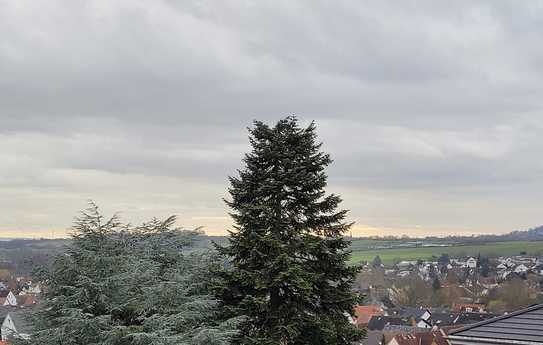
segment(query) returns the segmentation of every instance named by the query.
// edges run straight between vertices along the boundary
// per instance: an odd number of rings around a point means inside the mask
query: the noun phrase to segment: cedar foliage
[[[314,123],[302,129],[294,117],[287,117],[272,127],[257,120],[249,131],[252,150],[244,159],[245,167],[239,171],[239,177],[230,177],[230,200],[226,201],[235,224],[226,247],[217,246],[218,250],[229,259],[231,267],[224,275],[226,283],[218,289],[226,315],[245,315],[247,319],[240,328],[241,333],[234,342],[240,344],[350,344],[363,334],[348,322],[358,298],[350,291],[358,269],[347,265],[350,253],[348,249],[350,242],[343,237],[351,224],[345,222],[347,210],[337,210],[341,200],[337,195],[326,195],[327,176],[324,169],[332,162],[329,155],[320,151],[321,144],[316,141],[316,128]]]
[[[44,300],[33,320],[35,330],[30,342],[36,344],[88,345],[92,344],[125,345],[154,344],[158,345],[175,344],[193,344],[222,345],[227,344],[236,332],[237,323],[235,319],[218,322],[217,301],[209,294],[210,267],[218,264],[216,258],[208,253],[194,248],[193,244],[200,233],[196,231],[185,231],[174,227],[175,217],[161,221],[154,219],[138,227],[134,227],[121,223],[116,216],[106,220],[100,213],[97,206],[91,202],[90,206],[75,222],[72,243],[65,253],[57,257],[50,272],[44,272]]]

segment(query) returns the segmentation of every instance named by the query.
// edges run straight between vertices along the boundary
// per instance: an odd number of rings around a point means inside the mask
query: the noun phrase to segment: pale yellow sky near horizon
[[[505,232],[499,232],[490,230],[486,231],[471,231],[468,229],[425,229],[420,227],[406,228],[397,228],[377,227],[354,224],[351,232],[354,237],[381,236],[401,236],[406,235],[412,237],[420,237],[431,236],[444,237],[452,235],[465,235],[500,234]],[[64,238],[69,237],[70,229],[27,230],[19,229],[21,230],[0,230],[0,238]],[[228,234],[226,230],[214,230],[216,229],[204,227],[203,230],[207,235],[214,236],[219,236]],[[181,227],[189,229],[193,228],[197,225],[191,225],[187,224]],[[227,229],[229,228],[226,224],[223,228]]]

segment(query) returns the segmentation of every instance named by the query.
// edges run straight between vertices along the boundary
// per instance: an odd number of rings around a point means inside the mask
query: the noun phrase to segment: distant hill
[[[497,235],[489,235],[465,236],[451,236],[441,239],[457,242],[473,243],[490,242],[513,241],[543,241],[543,226],[539,226],[531,229],[525,230],[521,230],[513,231],[509,233]],[[438,240],[438,238],[432,237],[427,237],[426,240]]]
[[[508,236],[510,239],[521,240],[543,240],[543,226],[541,226],[525,231],[514,231],[504,236]]]
[[[503,234],[489,234],[466,236],[455,236],[439,237],[433,236],[419,237],[395,236],[377,237],[373,236],[369,237],[357,237],[356,240],[363,240],[367,239],[371,240],[390,241],[424,241],[438,243],[442,242],[453,243],[476,243],[491,242],[514,241],[543,241],[543,225],[526,230],[518,230]]]
[[[70,241],[66,239],[14,239],[0,241],[0,268],[6,268],[18,275],[28,275],[36,265],[48,265],[53,257],[57,254],[63,252],[65,247]]]

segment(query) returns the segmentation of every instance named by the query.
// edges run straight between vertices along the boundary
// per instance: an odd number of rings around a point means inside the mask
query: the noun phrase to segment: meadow
[[[384,264],[391,264],[403,260],[429,260],[433,258],[438,257],[442,254],[447,254],[451,257],[475,256],[479,255],[487,257],[507,256],[518,255],[522,252],[533,255],[539,255],[543,254],[543,241],[508,241],[504,242],[493,242],[477,245],[469,245],[457,244],[444,247],[397,248],[372,250],[359,250],[353,248],[351,263],[355,264],[364,261],[372,261],[378,254]]]

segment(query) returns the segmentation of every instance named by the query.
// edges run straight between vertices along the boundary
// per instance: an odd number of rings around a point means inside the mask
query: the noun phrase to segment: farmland
[[[448,246],[425,247],[407,248],[375,249],[363,250],[357,248],[356,240],[353,242],[351,263],[358,263],[362,261],[370,261],[378,255],[385,264],[391,264],[396,261],[405,260],[428,260],[434,257],[438,257],[442,254],[446,253],[451,257],[474,256],[480,255],[489,257],[517,255],[524,251],[528,254],[543,254],[543,241],[519,241],[491,242],[478,245],[474,245],[452,244]]]

